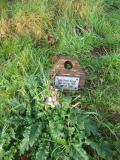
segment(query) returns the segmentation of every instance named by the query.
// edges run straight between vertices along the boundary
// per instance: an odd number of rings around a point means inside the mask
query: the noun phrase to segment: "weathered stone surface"
[[[51,71],[51,76],[54,77],[54,86],[55,84],[55,78],[59,76],[60,78],[60,76],[63,77],[61,80],[61,82],[63,78],[65,77],[69,77],[68,78],[68,80],[69,82],[68,82],[71,87],[69,88],[65,88],[65,85],[64,87],[63,85],[63,90],[64,88],[67,90],[72,90],[72,89],[73,88],[73,90],[79,90],[80,88],[84,86],[85,80],[85,75],[84,71],[80,68],[80,66],[78,62],[75,58],[69,56],[65,56],[59,55],[61,56],[57,56],[53,58],[53,59],[55,63],[55,65]],[[73,82],[74,84],[74,81],[72,82],[73,77],[78,78],[79,78],[79,83],[77,89],[76,87],[74,88],[75,83],[74,85]],[[67,68],[66,64],[67,65],[68,64],[70,68]],[[65,78],[66,84],[67,86],[67,82],[66,78]],[[71,85],[70,82],[70,78],[71,76]],[[73,85],[73,87],[72,87],[72,83]]]

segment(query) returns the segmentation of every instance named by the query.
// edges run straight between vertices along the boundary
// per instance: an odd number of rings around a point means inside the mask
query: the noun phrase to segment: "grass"
[[[0,93],[0,128],[2,129],[4,122],[14,114],[18,114],[16,98],[21,101],[20,106],[25,108],[24,103],[27,105],[34,103],[32,99],[36,101],[37,106],[43,107],[47,108],[43,98],[50,94],[50,71],[54,65],[51,60],[54,55],[60,55],[58,54],[68,55],[76,57],[82,67],[86,72],[86,82],[82,92],[71,95],[73,97],[78,97],[75,102],[79,103],[78,107],[85,111],[95,112],[101,115],[101,120],[105,119],[111,113],[116,112],[120,112],[120,37],[120,4],[119,0],[110,0],[112,1],[104,0],[50,0],[29,0],[29,3],[25,0],[18,0],[11,2],[7,2],[4,4],[0,1],[4,8],[1,12],[0,25]],[[96,46],[98,48],[104,46],[112,49],[111,51],[107,51],[98,57],[93,54],[92,51]],[[58,42],[55,46],[49,46],[47,38],[48,34],[54,35]],[[120,136],[120,124],[113,125],[111,124],[113,132]],[[83,32],[82,34],[78,35],[75,31],[75,26],[79,26]],[[31,100],[26,92],[26,86],[31,93]],[[62,104],[64,100],[64,95],[61,95],[60,100],[60,104]],[[115,158],[119,160],[120,155],[117,151]],[[115,8],[111,9],[112,4],[118,6],[118,9]],[[114,143],[118,147],[120,147],[120,141]],[[90,26],[89,30],[84,29],[85,25]],[[99,156],[93,158],[96,159],[100,159]],[[68,100],[71,101],[70,96],[68,96]],[[68,102],[64,105],[70,106]],[[14,108],[14,103],[16,107]]]

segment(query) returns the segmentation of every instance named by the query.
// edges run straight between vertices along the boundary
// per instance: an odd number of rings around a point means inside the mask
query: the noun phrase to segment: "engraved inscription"
[[[79,77],[75,77],[63,76],[56,76],[55,79],[55,87],[60,88],[58,89],[71,90],[78,90],[79,89],[79,85],[80,79]]]

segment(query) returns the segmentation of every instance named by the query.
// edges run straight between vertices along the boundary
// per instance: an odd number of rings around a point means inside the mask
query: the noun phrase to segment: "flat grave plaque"
[[[52,76],[54,80],[54,84],[53,85],[57,88],[62,90],[71,91],[77,91],[83,87],[85,82],[85,75],[84,71],[80,68],[80,66],[78,62],[75,58],[67,56],[60,56],[62,55],[54,57],[54,60],[55,64],[51,72],[51,76]]]

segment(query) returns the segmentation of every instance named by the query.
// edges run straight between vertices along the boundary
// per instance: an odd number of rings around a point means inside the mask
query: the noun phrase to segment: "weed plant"
[[[31,0],[17,0],[7,2],[0,0],[0,5],[5,7],[0,7],[0,95],[0,160],[19,160],[22,155],[26,155],[31,160],[93,160],[120,160],[120,123],[114,124],[107,119],[108,115],[114,112],[120,112],[120,4],[119,0]],[[86,73],[86,82],[84,87],[80,93],[68,95],[61,94],[58,107],[52,108],[46,103],[45,98],[50,95],[50,71],[54,65],[51,60],[53,56],[60,54],[67,55],[76,57],[80,64]],[[52,34],[57,40],[57,44],[49,47],[47,38],[48,34]],[[100,52],[99,56],[93,51],[97,48]],[[73,107],[72,103],[77,104],[77,107]],[[103,53],[101,48],[105,48]]]

